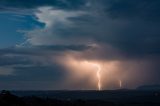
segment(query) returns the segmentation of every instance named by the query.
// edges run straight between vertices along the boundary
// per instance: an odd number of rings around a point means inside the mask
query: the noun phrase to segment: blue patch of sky
[[[25,30],[23,31],[31,30],[37,27],[42,27],[45,25],[41,23],[40,24],[37,20],[36,22],[36,18],[32,15],[25,15],[13,13],[0,13],[0,48],[3,48],[15,46],[15,45],[23,43],[25,40],[23,35],[24,33],[19,32]]]

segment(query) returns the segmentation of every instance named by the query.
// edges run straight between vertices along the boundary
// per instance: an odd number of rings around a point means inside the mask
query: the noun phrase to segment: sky
[[[118,89],[122,88],[133,89],[143,85],[153,85],[160,84],[160,29],[159,31],[160,25],[160,0],[26,0],[0,0],[0,89],[17,90],[99,90],[97,89],[103,90]]]

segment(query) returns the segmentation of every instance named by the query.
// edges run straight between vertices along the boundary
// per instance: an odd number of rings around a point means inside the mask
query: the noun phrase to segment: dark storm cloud
[[[0,3],[0,8],[5,10],[6,9],[10,10],[15,8],[16,10],[16,8],[19,9],[31,9],[36,8],[42,6],[53,6],[59,8],[71,9],[75,9],[85,4],[85,0],[26,0],[28,1],[24,0],[1,0]]]
[[[6,67],[17,71],[18,70],[23,70],[21,73],[25,72],[24,70],[29,70],[33,69],[35,70],[39,70],[39,67],[45,71],[46,69],[46,73],[50,70],[56,70],[54,71],[61,70],[62,70],[59,65],[59,69],[55,67],[57,67],[56,62],[56,60],[53,60],[52,62],[51,58],[53,58],[53,59],[60,55],[61,55],[65,52],[70,51],[75,51],[80,52],[91,49],[92,48],[91,46],[79,45],[54,45],[52,46],[42,46],[22,47],[18,47],[2,49],[0,51],[0,67]],[[43,66],[43,65],[47,67],[40,67]],[[32,71],[29,71],[29,73],[31,72],[32,74]],[[53,69],[52,64],[54,67],[54,69]],[[16,72],[15,74],[17,74]],[[31,66],[33,67],[30,67]]]
[[[110,1],[110,3],[109,8],[105,9],[105,11],[109,17],[113,19],[113,21],[115,20],[124,21],[124,27],[122,23],[123,29],[120,30],[122,31],[116,31],[118,32],[108,37],[107,36],[107,35],[101,38],[99,39],[116,47],[121,50],[123,50],[129,55],[141,55],[139,56],[148,55],[159,55],[160,53],[160,29],[159,31],[160,23],[160,9],[159,4],[160,6],[160,1],[156,0],[134,0],[130,1],[126,0],[112,0],[114,1]],[[125,23],[126,21],[127,23],[127,24]]]
[[[114,48],[118,49],[118,50],[123,52],[124,55],[131,57],[138,57],[150,55],[155,55],[155,56],[160,54],[160,29],[159,31],[160,25],[160,9],[159,4],[160,6],[160,1],[156,0],[131,0],[133,1],[125,0],[101,0],[103,1],[99,1],[100,4],[96,8],[92,7],[92,9],[97,12],[95,12],[90,16],[85,16],[73,18],[72,19],[75,23],[79,25],[78,27],[76,26],[74,30],[76,32],[72,32],[73,36],[70,37],[74,37],[76,33],[83,35],[84,39],[91,38],[98,42],[96,43],[101,43],[112,46]],[[98,3],[98,1],[97,2],[94,3]]]
[[[54,52],[58,52],[73,51],[84,51],[92,48],[92,46],[84,45],[51,45],[49,46],[40,46],[24,47],[20,47],[10,48],[0,49],[0,56],[7,55],[7,54],[16,55],[36,55],[49,54]]]
[[[0,56],[0,67],[3,66],[17,65],[25,65],[32,64],[27,57],[23,56]]]
[[[34,66],[17,66],[13,68],[14,70],[13,74],[7,75],[0,75],[0,89],[4,89],[19,90],[17,89],[23,90],[21,89],[27,90],[25,89],[30,90],[36,89],[38,90],[43,89],[41,90],[47,89],[45,90],[54,89],[59,89],[62,83],[64,82],[62,82],[67,74],[62,67],[55,64],[54,65],[52,64],[53,65],[43,66],[36,65]]]
[[[121,31],[117,31],[117,33],[111,37],[102,37],[104,41],[107,42],[121,50],[124,50],[127,54],[134,55],[141,55],[139,56],[148,55],[159,55],[160,53],[160,29],[159,31],[160,23],[160,9],[159,4],[160,6],[160,1],[156,0],[140,0],[142,1],[136,0],[129,1],[127,0],[113,0],[110,5],[105,11],[108,13],[109,17],[113,19],[114,20],[123,20],[127,21],[127,23]]]
[[[36,66],[16,66],[12,68],[16,71],[12,72],[15,74],[11,75],[0,75],[0,80],[3,81],[1,80],[10,81],[51,81],[58,80],[64,77],[65,73],[63,68],[55,64],[54,65],[42,66],[34,65]]]
[[[83,51],[83,49],[87,49],[89,47],[79,46],[73,46],[77,43],[82,43],[95,41],[97,43],[104,47],[104,51],[100,52],[96,55],[103,57],[107,59],[105,54],[109,53],[116,54],[108,51],[105,45],[108,45],[114,49],[118,49],[117,50],[122,53],[119,55],[124,55],[128,58],[132,57],[137,58],[150,55],[154,55],[156,56],[160,54],[160,29],[159,31],[160,25],[160,6],[159,8],[160,1],[156,0],[131,0],[133,1],[125,0],[38,0],[32,1],[18,0],[0,0],[0,8],[10,8],[31,9],[43,6],[51,6],[59,8],[64,10],[68,8],[73,8],[77,7],[77,10],[82,10],[89,13],[89,14],[72,17],[72,16],[66,19],[76,24],[71,27],[66,27],[64,25],[59,22],[55,25],[56,27],[51,28],[47,29],[48,33],[51,29],[51,35],[47,36],[46,30],[42,31],[42,35],[46,34],[45,37],[46,38],[48,37],[50,41],[45,42],[55,42],[57,41],[52,41],[51,36],[57,35],[60,40],[58,38],[58,42],[67,42],[68,44],[73,42],[73,44],[68,46],[48,46],[50,47],[40,46],[35,48],[23,49],[16,50],[16,49],[11,50],[5,49],[7,50],[0,51],[1,54],[9,53],[32,54],[37,54],[37,51],[41,51],[41,53],[47,51],[51,52],[52,50],[57,51],[65,51],[70,50]],[[33,39],[43,39],[41,41],[45,41],[45,39],[38,38],[40,34],[39,32],[35,38],[35,34]],[[120,56],[111,55],[110,58],[113,57],[113,59],[118,58]],[[88,1],[88,7],[84,8],[82,7],[87,5]]]
[[[16,89],[20,88],[21,90],[23,87],[21,86],[27,86],[23,89],[30,89],[26,87],[30,87],[33,89],[35,85],[35,90],[40,88],[36,88],[36,86],[45,85],[44,89],[47,88],[49,89],[49,85],[54,84],[56,84],[53,86],[57,86],[60,84],[56,81],[58,80],[59,82],[66,77],[64,76],[67,75],[64,68],[56,63],[55,64],[54,56],[55,56],[53,52],[57,52],[58,50],[58,53],[63,52],[70,49],[70,50],[84,50],[83,47],[86,48],[85,46],[76,46],[80,48],[78,49],[73,49],[76,47],[74,46],[66,46],[58,45],[54,46],[32,47],[28,48],[18,47],[13,48],[1,49],[0,58],[0,69],[1,67],[0,74],[0,79],[1,85],[0,89],[4,89],[9,86],[10,87],[5,89]],[[3,73],[7,73],[8,69],[12,71],[11,72],[10,74],[1,74],[3,71]],[[52,56],[50,53],[48,52],[52,52]],[[40,51],[44,51],[45,52],[40,52]],[[53,58],[53,60],[50,59]],[[19,83],[20,85],[20,86],[18,85]],[[5,83],[7,82],[8,84]]]
[[[92,48],[92,46],[84,45],[55,45],[51,46],[36,46],[41,49],[45,49],[57,51],[65,51],[69,50],[78,51],[82,51],[87,50],[91,48]]]
[[[56,64],[53,65],[55,66],[40,66],[24,67],[14,67],[15,71],[16,69],[15,74],[20,77],[21,77],[22,80],[38,80],[45,81],[49,80],[48,81],[52,80],[56,80],[60,79],[64,77],[63,75],[65,75],[64,69]],[[24,77],[25,75],[25,79]]]
[[[126,0],[108,0],[110,1],[110,5],[109,9],[106,9],[107,12],[109,12],[111,17],[116,18],[123,18],[127,19],[129,18],[133,19],[135,18],[139,18],[143,20],[157,21],[158,20],[159,22],[160,15],[159,11],[160,9],[159,4],[160,6],[160,1],[158,0],[131,0],[132,1]]]
[[[81,10],[92,13],[88,15],[84,15],[77,17],[68,19],[73,22],[77,25],[72,28],[65,28],[59,24],[58,30],[56,27],[56,34],[60,36],[63,40],[66,35],[71,43],[73,39],[79,39],[82,41],[91,39],[97,42],[108,44],[126,53],[126,55],[135,56],[141,55],[139,56],[148,55],[159,55],[160,51],[160,33],[159,29],[160,25],[160,1],[156,0],[134,0],[130,1],[126,0],[73,0],[31,0],[26,2],[25,0],[0,0],[0,8],[9,8],[14,10],[14,8],[25,9],[31,9],[43,6],[51,6],[56,7],[60,9],[68,9],[77,8],[77,10]],[[85,8],[87,2],[91,4]],[[55,31],[55,27],[51,30]],[[60,47],[62,49],[66,47]]]

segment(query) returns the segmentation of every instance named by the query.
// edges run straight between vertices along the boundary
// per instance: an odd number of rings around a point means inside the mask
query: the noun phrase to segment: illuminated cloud
[[[37,16],[37,21],[45,24],[44,28],[37,29],[29,31],[26,34],[27,39],[27,43],[28,43],[32,45],[50,45],[65,44],[63,43],[69,44],[73,44],[69,41],[67,42],[66,38],[65,40],[61,38],[62,35],[58,33],[64,33],[63,30],[67,28],[68,29],[69,27],[73,27],[73,25],[72,21],[69,20],[69,18],[78,17],[86,13],[82,12],[83,11],[72,11],[58,10],[51,7],[42,7],[37,10],[39,11],[35,13],[36,18]]]

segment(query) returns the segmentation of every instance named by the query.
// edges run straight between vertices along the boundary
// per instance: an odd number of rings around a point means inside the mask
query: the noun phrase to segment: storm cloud
[[[11,77],[8,76],[0,71],[0,79],[6,80],[12,78],[15,73],[15,78],[25,82],[24,75],[27,80],[31,76],[30,82],[36,78],[42,81],[46,81],[55,80],[48,76],[52,75],[56,77],[58,76],[63,79],[63,74],[67,74],[66,69],[62,64],[59,64],[59,59],[68,63],[68,57],[71,57],[77,60],[99,61],[104,64],[117,61],[116,66],[120,70],[119,75],[130,83],[124,86],[128,88],[134,88],[143,84],[148,84],[159,83],[160,79],[159,78],[160,69],[159,65],[160,53],[160,11],[160,1],[156,0],[136,0],[132,1],[124,0],[33,0],[26,1],[24,0],[0,0],[0,11],[23,15],[24,11],[29,16],[35,19],[39,24],[43,24],[42,26],[34,28],[30,30],[23,30],[19,31],[25,39],[24,42],[14,46],[14,48],[8,48],[0,49],[0,67],[2,67],[11,70],[5,72],[11,72]],[[108,87],[107,85],[103,87],[112,89],[115,87]],[[63,84],[66,85],[64,82],[59,88],[61,89]],[[128,77],[133,74],[132,78]],[[57,74],[59,71],[63,73]],[[69,89],[73,89],[68,87],[67,87]],[[57,71],[50,71],[55,70]]]

